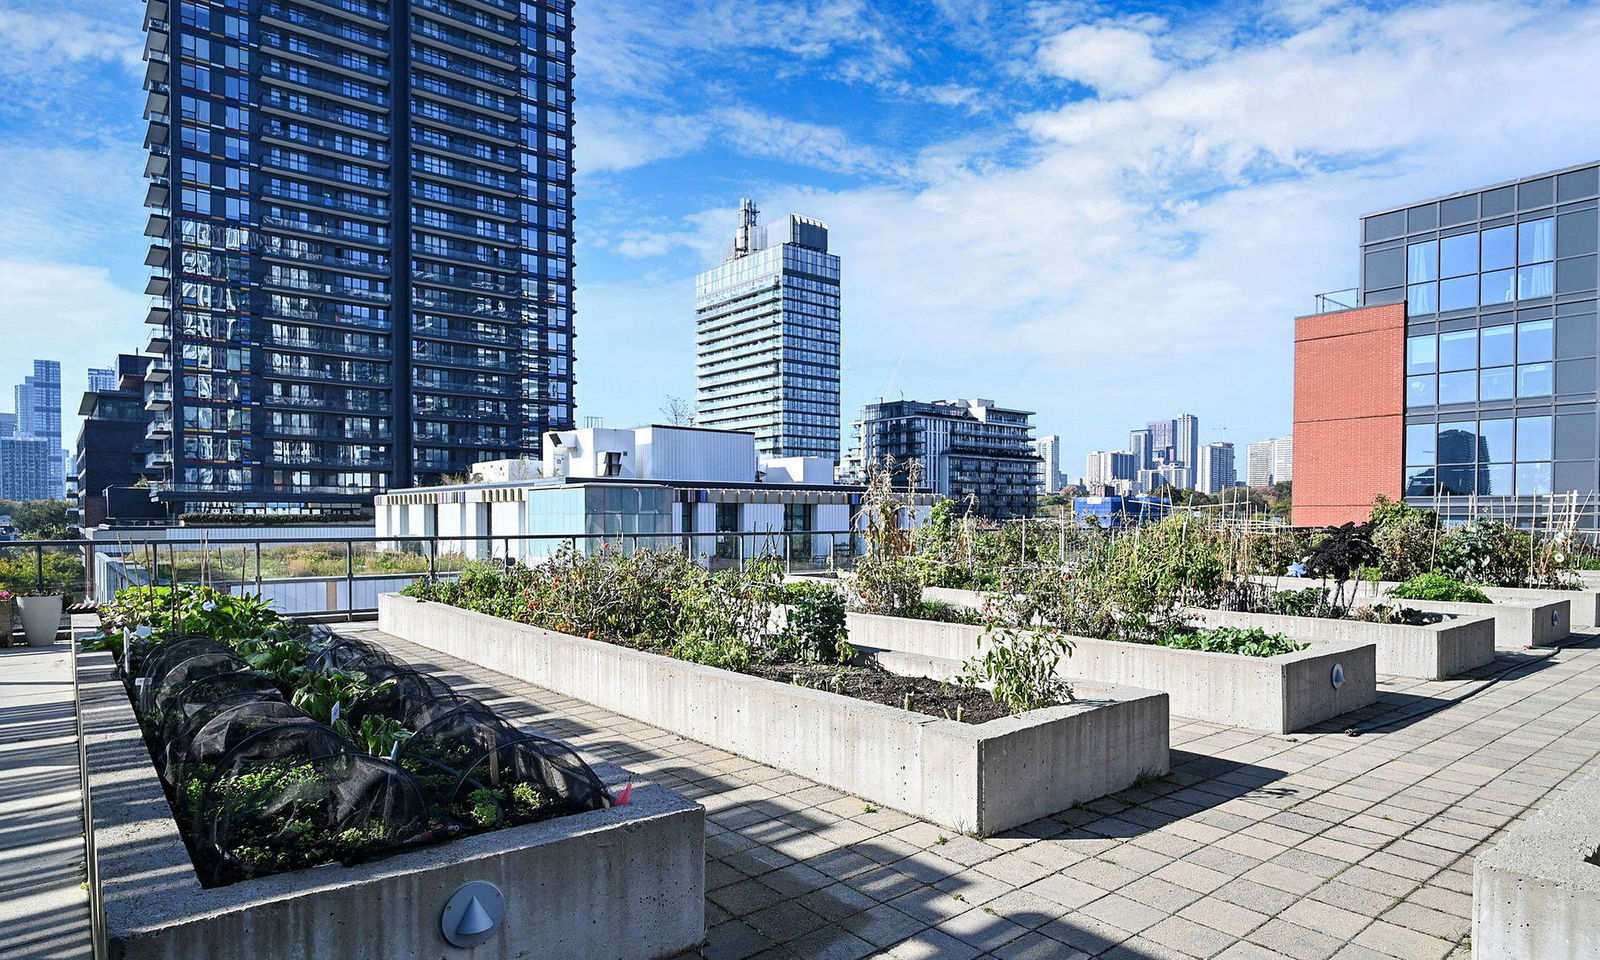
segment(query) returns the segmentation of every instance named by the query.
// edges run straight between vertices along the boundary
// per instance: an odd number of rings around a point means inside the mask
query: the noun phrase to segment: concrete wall
[[[1470,618],[1487,616],[1494,620],[1495,647],[1500,650],[1512,651],[1535,647],[1553,646],[1570,636],[1571,621],[1570,600],[1566,599],[1548,601],[1515,599],[1485,604],[1404,599],[1393,602],[1408,608]]]
[[[1075,637],[1073,654],[1061,663],[1057,673],[1065,679],[1124,684],[1166,692],[1171,698],[1171,710],[1175,715],[1278,733],[1291,732],[1373,703],[1376,699],[1375,649],[1371,643],[1322,642],[1305,651],[1267,658],[1181,650],[1159,646]],[[847,618],[852,645],[959,664],[977,655],[984,627],[850,613]],[[1334,664],[1342,665],[1346,683],[1334,689],[1330,676]],[[926,664],[930,672],[948,669],[939,664]]]
[[[1258,628],[1309,642],[1337,641],[1375,644],[1377,651],[1376,670],[1380,674],[1426,679],[1446,679],[1491,662],[1495,657],[1495,621],[1489,617],[1448,619],[1435,624],[1417,626],[1322,618],[1190,609],[1196,623],[1210,627]]]
[[[1506,602],[1538,603],[1565,600],[1570,604],[1571,626],[1577,628],[1592,628],[1600,624],[1600,589],[1587,588],[1574,590],[1513,588],[1475,585],[1495,603]],[[1387,601],[1389,592],[1400,584],[1390,581],[1362,581],[1354,587],[1361,602]],[[1258,577],[1254,579],[1282,590],[1302,589],[1322,585],[1322,581],[1310,578],[1280,577]]]
[[[1475,960],[1535,960],[1600,957],[1600,866],[1584,861],[1600,847],[1600,777],[1591,777],[1551,800],[1529,818],[1514,827],[1497,845],[1476,857],[1474,867],[1472,946]]]
[[[629,805],[473,836],[351,867],[329,865],[204,890],[199,884],[125,694],[107,653],[83,653],[78,663],[99,870],[110,956],[122,960],[330,960],[506,960],[529,957],[529,944],[542,956],[604,960],[665,958],[698,944],[704,937],[704,809],[668,790],[651,784],[636,786]],[[489,942],[470,951],[449,947],[440,934],[440,915],[445,902],[462,884],[475,880],[491,881],[506,895],[507,911],[502,929]],[[601,764],[594,769],[615,789],[626,779],[626,771]]]
[[[1077,702],[974,726],[818,690],[790,685],[567,635],[447,606],[391,595],[380,599],[380,629],[411,641],[956,829],[986,836],[1126,787],[1142,774],[1168,769],[1168,699],[1163,693],[1086,683]]]

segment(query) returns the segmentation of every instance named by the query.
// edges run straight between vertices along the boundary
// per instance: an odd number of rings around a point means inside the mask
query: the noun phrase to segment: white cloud
[[[7,37],[8,55],[0,61],[0,76],[36,77],[41,69],[60,71],[86,62],[103,61],[119,63],[131,72],[142,73],[142,34],[136,29],[128,31],[68,10],[32,11],[0,8],[0,36]]]
[[[1077,25],[1051,37],[1039,46],[1040,65],[1050,74],[1094,88],[1103,96],[1110,97],[1140,93],[1156,85],[1168,73],[1168,66],[1157,56],[1149,28],[1160,26],[1157,21],[1135,27],[1110,24]]]
[[[1600,9],[1576,5],[1461,1],[1375,12],[1353,7],[1259,31],[1233,25],[1250,43],[1155,69],[1137,55],[1074,68],[1077,77],[1096,80],[1105,99],[1075,100],[1019,118],[1020,145],[1009,166],[970,163],[959,148],[930,181],[828,191],[795,187],[764,192],[762,208],[803,212],[830,221],[834,249],[844,257],[846,408],[874,397],[904,352],[897,388],[912,396],[985,395],[1039,410],[1042,429],[1063,434],[1068,452],[1123,442],[1129,424],[1190,409],[1201,416],[1209,439],[1224,424],[1238,443],[1282,433],[1289,423],[1290,319],[1311,309],[1313,294],[1354,282],[1358,215],[1369,210],[1600,157],[1600,128],[1593,124],[1592,92],[1600,83]],[[1193,48],[1182,26],[1150,38],[1153,47]],[[700,219],[706,239],[725,239],[726,222]]]

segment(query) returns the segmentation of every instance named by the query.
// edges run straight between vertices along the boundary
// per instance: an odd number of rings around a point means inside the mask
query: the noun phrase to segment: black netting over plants
[[[539,821],[609,806],[610,799],[597,775],[569,748],[553,740],[522,733],[479,703],[463,703],[432,720],[399,745],[395,758],[403,769],[415,776],[430,800],[456,824],[471,832]]]
[[[431,705],[454,695],[448,685],[434,677],[393,663],[372,665],[362,670],[373,690],[351,707],[345,715],[352,729],[358,729],[366,717],[375,716],[398,722],[411,729],[415,728],[412,718]]]
[[[207,637],[187,635],[163,640],[143,640],[137,649],[131,645],[126,648],[126,679],[131,686],[141,687],[147,684],[153,675],[158,677],[173,665],[191,656],[203,653],[221,653],[232,652],[228,645]]]
[[[393,665],[396,661],[387,653],[363,641],[346,637],[335,637],[332,641],[315,650],[308,661],[308,668],[318,672],[328,672],[335,670],[367,671],[381,664]]]
[[[248,669],[210,673],[173,683],[174,677],[169,671],[169,683],[157,693],[154,710],[146,720],[146,729],[158,745],[171,744],[189,721],[198,713],[223,700],[243,696],[265,699],[281,698],[281,694],[272,680]]]
[[[212,701],[191,714],[173,736],[166,741],[164,778],[169,784],[180,785],[199,775],[199,771],[216,766],[233,747],[257,731],[271,725],[308,719],[303,712],[284,701],[275,689],[269,692],[255,691],[233,693]]]
[[[204,882],[213,885],[336,861],[348,864],[380,856],[404,846],[442,838],[442,825],[429,818],[429,807],[416,781],[391,762],[360,753],[344,735],[311,720],[274,724],[241,740],[211,769],[196,802],[194,853]]]
[[[141,717],[148,721],[155,710],[159,709],[158,702],[163,695],[170,695],[175,688],[207,676],[236,672],[249,672],[248,663],[229,649],[194,653],[179,659],[152,658],[139,682],[138,705]]]

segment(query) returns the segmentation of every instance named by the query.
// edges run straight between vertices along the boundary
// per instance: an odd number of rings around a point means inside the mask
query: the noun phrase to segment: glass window
[[[1480,421],[1478,430],[1480,439],[1480,460],[1507,461],[1512,460],[1513,446],[1514,421],[1508,418]]]
[[[1506,226],[1481,232],[1481,269],[1486,271],[1508,268],[1514,265],[1514,227]]]
[[[1407,283],[1420,283],[1438,279],[1437,258],[1437,241],[1432,241],[1411,244],[1407,248]]]
[[[1554,218],[1547,218],[1518,224],[1518,254],[1520,263],[1530,263],[1552,260],[1554,255]]]
[[[1478,272],[1478,239],[1477,234],[1468,234],[1445,238],[1440,241],[1440,277],[1457,277]]]
[[[1431,335],[1408,338],[1406,372],[1410,374],[1436,373],[1438,367],[1438,352],[1436,336]]]
[[[1448,199],[1440,202],[1439,211],[1439,218],[1441,225],[1449,225],[1467,222],[1479,218],[1479,207],[1478,196],[1474,194],[1467,196]]]
[[[1437,208],[1433,203],[1409,209],[1407,213],[1408,232],[1413,232],[1436,228],[1438,220]]]
[[[1440,369],[1446,371],[1471,369],[1477,366],[1477,329],[1468,329],[1439,334],[1439,353]]]
[[[1433,423],[1407,425],[1405,444],[1406,465],[1423,466],[1430,466],[1436,461],[1437,437],[1437,428]]]
[[[1553,178],[1544,178],[1537,180],[1525,182],[1518,185],[1518,200],[1519,208],[1523,209],[1550,204],[1554,200]]]
[[[1554,283],[1553,264],[1546,263],[1536,265],[1520,267],[1518,271],[1518,299],[1552,296]]]
[[[1469,464],[1477,461],[1477,442],[1476,421],[1467,421],[1445,422],[1438,424],[1437,435],[1437,459],[1440,464]]]
[[[1412,315],[1436,313],[1438,309],[1438,284],[1432,282],[1411,284],[1408,288],[1408,295],[1407,299],[1408,313]]]
[[[1593,209],[1589,209],[1559,216],[1556,242],[1559,255],[1563,257],[1592,253],[1596,251],[1597,239],[1597,212]]]
[[[1402,284],[1405,280],[1405,251],[1399,248],[1368,252],[1364,257],[1365,267],[1364,285],[1368,289],[1384,288]]]
[[[1480,494],[1491,495],[1511,495],[1513,490],[1513,477],[1512,466],[1506,462],[1499,464],[1492,464],[1480,469]]]
[[[1431,375],[1418,377],[1407,377],[1407,406],[1430,406],[1436,404],[1436,389],[1435,385],[1436,377]]]
[[[1469,495],[1475,492],[1476,468],[1471,465],[1460,465],[1458,466],[1442,466],[1438,468],[1438,493],[1442,495]]]
[[[1512,399],[1514,395],[1514,368],[1509,366],[1485,368],[1480,371],[1479,399],[1483,401],[1504,400]]]
[[[1552,360],[1553,356],[1553,324],[1551,320],[1526,321],[1517,325],[1518,361],[1524,363]]]
[[[1516,461],[1549,461],[1552,457],[1552,417],[1518,417],[1516,433]]]
[[[1595,194],[1600,188],[1600,175],[1597,175],[1597,168],[1592,167],[1587,169],[1566,173],[1557,177],[1557,199],[1563,202],[1582,198]]]
[[[1516,282],[1514,269],[1481,274],[1481,304],[1488,305],[1513,302],[1516,292],[1515,288]]]
[[[1460,372],[1441,374],[1438,379],[1438,400],[1439,404],[1470,403],[1477,400],[1477,386],[1478,376],[1476,371],[1469,370]]]
[[[1472,308],[1478,305],[1479,284],[1477,276],[1466,276],[1444,280],[1439,285],[1439,310],[1447,311]]]
[[[1406,473],[1405,496],[1431,496],[1436,493],[1435,468],[1427,467],[1408,469]]]
[[[1517,393],[1518,397],[1549,396],[1552,392],[1553,386],[1552,367],[1550,363],[1525,364],[1518,367],[1518,382]]]
[[[1545,494],[1551,493],[1551,464],[1546,463],[1518,463],[1515,468],[1516,494],[1522,496]]]
[[[1503,215],[1514,212],[1516,208],[1515,188],[1509,186],[1495,190],[1487,191],[1480,195],[1482,216],[1486,218]]]
[[[1514,326],[1509,324],[1480,329],[1480,362],[1482,366],[1498,366],[1511,364],[1515,361],[1513,342]]]

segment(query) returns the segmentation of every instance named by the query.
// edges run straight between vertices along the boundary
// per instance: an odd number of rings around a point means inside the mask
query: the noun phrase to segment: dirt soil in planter
[[[956,719],[959,706],[961,722],[977,724],[1009,715],[1009,711],[982,688],[971,688],[925,678],[900,676],[881,669],[870,667],[791,663],[752,665],[748,673],[779,682],[794,683],[798,676],[801,685],[902,709],[906,706],[906,695],[911,694],[911,711],[941,718]]]

